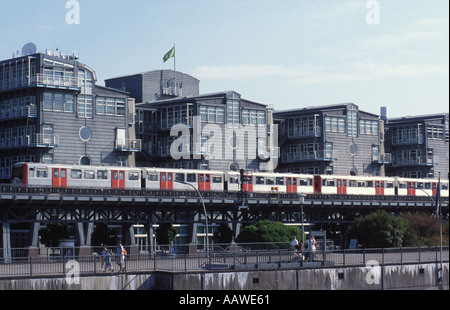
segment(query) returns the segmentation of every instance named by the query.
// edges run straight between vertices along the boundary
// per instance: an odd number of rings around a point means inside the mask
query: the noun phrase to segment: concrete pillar
[[[11,241],[10,228],[10,224],[7,222],[3,222],[2,227],[2,233],[3,239],[2,237],[3,245],[3,258],[5,263],[11,263]]]

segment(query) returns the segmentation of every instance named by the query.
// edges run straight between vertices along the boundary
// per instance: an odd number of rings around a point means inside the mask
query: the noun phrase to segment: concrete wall
[[[377,290],[416,289],[420,290],[429,289],[436,289],[436,264],[419,264],[413,265],[373,267],[320,268],[310,269],[282,270],[249,271],[227,272],[168,273],[160,272],[148,274],[127,275],[121,274],[110,274],[103,276],[80,277],[80,284],[67,284],[65,278],[19,279],[0,280],[0,290],[153,290],[229,290],[233,291],[244,290]],[[447,262],[444,266],[444,289],[449,290],[449,265]]]

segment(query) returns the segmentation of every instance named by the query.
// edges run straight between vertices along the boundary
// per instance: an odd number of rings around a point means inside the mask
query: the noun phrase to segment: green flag
[[[163,59],[164,63],[169,59],[175,56],[175,47],[173,47],[169,52],[164,55]]]

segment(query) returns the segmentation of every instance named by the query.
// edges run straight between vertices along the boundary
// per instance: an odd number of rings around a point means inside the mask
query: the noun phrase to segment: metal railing
[[[293,251],[285,249],[275,250],[247,250],[243,247],[236,245],[219,251],[204,251],[191,254],[171,254],[170,250],[157,252],[152,254],[148,253],[127,254],[125,261],[125,272],[129,273],[136,272],[179,271],[234,270],[285,269],[308,268],[319,268],[323,266],[357,266],[366,267],[368,263],[375,261],[380,265],[396,265],[420,263],[440,263],[440,247],[402,248],[340,250],[318,250],[313,253],[309,251]],[[103,256],[96,251],[89,255],[71,255],[63,254],[41,255],[34,257],[21,257],[11,258],[7,260],[0,258],[0,277],[64,275],[70,270],[75,262],[81,275],[101,274],[118,272],[120,268],[116,263],[117,255],[113,254],[111,262],[113,270],[106,270]],[[449,248],[444,247],[442,262],[449,263]]]

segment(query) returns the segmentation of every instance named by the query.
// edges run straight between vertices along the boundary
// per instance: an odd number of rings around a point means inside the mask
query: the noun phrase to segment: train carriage
[[[170,191],[191,191],[195,189],[201,192],[238,192],[242,189],[246,192],[256,193],[317,194],[358,195],[375,196],[407,196],[436,197],[438,186],[438,180],[432,179],[415,179],[394,177],[315,175],[253,172],[249,171],[233,172],[160,168],[140,168],[49,164],[41,163],[18,163],[13,166],[12,177],[12,183],[18,186],[34,187],[67,188],[130,189],[140,189]],[[441,180],[441,197],[448,197],[449,188],[449,180]]]
[[[168,169],[169,168],[143,168],[143,172],[146,182],[145,188],[151,190],[160,190],[167,191],[171,190],[178,191],[188,191],[193,190],[192,185],[201,192],[216,191],[224,191],[225,173],[220,171],[200,170]]]
[[[14,165],[12,177],[13,184],[31,187],[73,188],[88,188],[111,189],[141,189],[141,184],[140,180],[141,172],[140,168],[115,167],[93,166],[69,165],[63,165],[39,163],[19,163]]]

